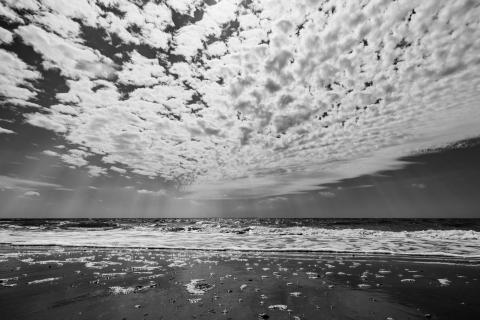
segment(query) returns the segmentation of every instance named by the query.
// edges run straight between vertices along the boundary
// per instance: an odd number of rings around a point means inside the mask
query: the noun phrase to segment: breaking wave
[[[284,223],[266,222],[259,222],[253,219],[238,220],[190,219],[186,221],[155,222],[149,221],[136,222],[114,221],[66,221],[42,223],[21,223],[14,221],[2,221],[0,225],[0,243],[12,245],[43,245],[97,247],[151,248],[166,249],[215,250],[256,251],[271,251],[326,252],[407,255],[443,256],[469,258],[480,258],[480,232],[462,227],[457,229],[453,226],[434,229],[409,228],[404,225],[404,230],[398,230],[398,225],[394,228],[366,228],[369,224],[343,224],[327,225],[323,222]]]

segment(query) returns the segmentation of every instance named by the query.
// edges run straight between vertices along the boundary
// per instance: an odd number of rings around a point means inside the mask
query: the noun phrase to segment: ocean
[[[293,252],[326,252],[338,253],[452,257],[464,259],[473,259],[480,258],[480,219],[307,219],[207,218],[173,219],[164,218],[160,219],[0,219],[0,244],[12,245],[45,246],[127,248],[146,248],[194,250]]]

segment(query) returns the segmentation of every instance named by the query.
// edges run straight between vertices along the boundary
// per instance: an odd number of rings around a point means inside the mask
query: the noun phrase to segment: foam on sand
[[[187,292],[194,295],[202,295],[206,292],[214,288],[215,286],[206,282],[204,279],[192,279],[189,283],[185,285]]]
[[[18,281],[19,277],[9,277],[11,278],[6,278],[0,279],[0,285],[4,287],[13,287],[17,285],[16,281]]]
[[[411,283],[415,282],[415,279],[407,278],[403,279],[401,279],[401,282],[404,283]]]
[[[115,295],[119,295],[121,294],[125,295],[130,294],[135,292],[135,288],[133,287],[125,287],[117,286],[113,286],[109,288],[111,293]]]
[[[269,309],[274,310],[286,311],[288,309],[287,305],[278,304],[276,305],[271,305],[267,308]]]
[[[440,284],[442,286],[449,286],[451,282],[451,281],[445,278],[441,278],[443,279],[437,279],[437,280]]]

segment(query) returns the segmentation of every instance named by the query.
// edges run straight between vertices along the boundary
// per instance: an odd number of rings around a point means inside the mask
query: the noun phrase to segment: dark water
[[[7,228],[15,226],[22,227],[38,227],[44,229],[94,228],[118,228],[125,229],[139,227],[156,227],[169,231],[187,231],[202,230],[202,225],[214,226],[221,228],[241,231],[250,227],[256,227],[260,226],[280,228],[303,227],[333,229],[358,229],[388,231],[397,231],[446,230],[465,230],[480,231],[480,219],[384,219],[362,218],[356,219],[344,218],[338,219],[326,218],[112,218],[97,218],[93,219],[0,219],[0,228]]]

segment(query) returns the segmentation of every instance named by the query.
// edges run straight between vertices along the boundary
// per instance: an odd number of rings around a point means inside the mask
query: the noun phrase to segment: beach
[[[401,319],[474,319],[480,316],[480,304],[478,299],[480,261],[472,259],[421,257],[379,254],[373,255],[336,253],[304,253],[286,252],[190,250],[134,248],[100,248],[82,247],[1,245],[0,250],[0,307],[3,319]]]

